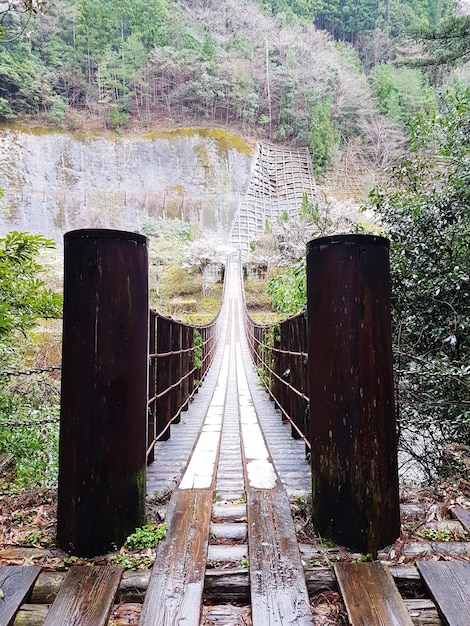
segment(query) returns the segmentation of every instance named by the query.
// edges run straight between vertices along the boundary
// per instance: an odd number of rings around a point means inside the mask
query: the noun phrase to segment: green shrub
[[[145,525],[136,529],[136,531],[127,538],[123,546],[129,550],[142,550],[155,547],[161,539],[165,536],[168,525],[165,523],[156,525],[154,524]]]

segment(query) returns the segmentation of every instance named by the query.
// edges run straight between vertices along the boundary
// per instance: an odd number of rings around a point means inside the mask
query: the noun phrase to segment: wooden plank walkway
[[[152,574],[145,598],[140,622],[141,626],[172,626],[176,624],[198,625],[200,620],[209,536],[210,517],[213,495],[211,489],[201,489],[185,490],[177,489],[171,503],[171,510],[169,516],[169,531],[165,541],[160,542]]]
[[[378,562],[350,563],[335,563],[334,569],[347,611],[348,616],[351,626],[413,626],[412,620],[388,569]]]
[[[0,608],[0,626],[10,626],[13,622],[16,614],[19,608],[30,592],[41,570],[41,567],[32,567],[26,568],[12,565],[0,569],[0,587],[1,591]]]
[[[470,533],[470,510],[464,508],[460,506],[456,506],[451,509],[453,514],[466,530],[466,531]]]
[[[297,626],[312,625],[313,620],[303,568],[300,558],[288,501],[282,489],[277,486],[272,489],[248,489],[248,506],[249,552],[252,619],[254,625],[271,624],[293,624]]]
[[[429,591],[432,598],[435,602],[442,620],[446,626],[462,626],[470,623],[470,562],[466,561],[451,562],[445,561],[419,561],[418,569]]]
[[[248,531],[251,586],[252,620],[254,624],[313,624],[303,569],[287,497],[265,443],[246,373],[254,368],[242,356],[241,308],[242,302],[238,264],[229,266],[226,275],[226,299],[222,313],[224,354],[214,393],[207,410],[199,437],[178,487],[170,502],[168,522],[170,528],[168,536],[161,542],[144,604],[141,622],[143,626],[180,623],[199,625],[209,538],[209,524],[213,506],[215,472],[218,497],[227,504],[247,498]],[[183,498],[186,506],[179,516],[174,515],[175,505]],[[306,460],[299,475],[304,479],[310,479]],[[195,508],[192,500],[198,492],[201,503]],[[303,445],[298,442],[301,453],[296,459],[303,457]],[[192,491],[185,497],[180,494],[187,489]],[[197,529],[191,526],[193,519],[197,519]],[[224,443],[219,455],[220,440]],[[271,419],[274,412],[271,404]],[[280,416],[274,416],[281,423]]]
[[[111,566],[91,566],[87,567],[73,566],[69,571],[51,608],[44,622],[44,626],[101,626],[106,626],[112,609],[123,571],[123,567]]]
[[[140,623],[144,626],[169,626],[180,623],[198,625],[200,620],[209,538],[210,524],[215,485],[215,474],[218,460],[223,411],[227,386],[228,368],[228,354],[225,354],[210,404],[200,433],[182,479],[172,496],[167,514],[168,532],[164,540],[159,543],[154,567],[145,599]]]
[[[56,591],[43,590],[42,605],[24,604],[29,591],[16,604],[15,612],[22,605],[15,622],[0,619],[0,626],[48,626],[63,624],[82,626],[119,623],[117,616],[109,617],[111,612],[117,612],[130,587],[143,604],[139,609],[141,626],[184,624],[188,626],[251,623],[255,626],[313,624],[312,590],[337,590],[331,569],[319,568],[305,579],[305,563],[314,557],[315,549],[297,545],[288,496],[309,494],[311,490],[310,467],[306,460],[303,441],[292,439],[289,425],[283,423],[264,390],[259,385],[243,335],[241,302],[237,290],[238,268],[227,270],[227,289],[221,345],[212,368],[190,408],[172,428],[171,440],[157,443],[154,464],[148,468],[148,496],[174,490],[166,513],[167,537],[160,543],[151,575],[133,574],[135,578],[123,585],[120,568],[73,567],[64,580],[54,581]],[[449,603],[431,590],[440,584],[432,581],[425,564],[420,570],[438,606],[443,622],[436,617],[434,605],[429,599],[403,600],[387,568],[379,563],[340,563],[334,569],[351,625],[451,624]],[[446,575],[457,593],[450,606],[467,612],[468,590],[467,571],[458,563],[448,562]],[[412,620],[409,614],[418,611],[430,611],[429,622]],[[22,567],[20,575],[26,579],[37,577],[38,568]],[[238,600],[244,607],[237,622],[235,608],[226,604]],[[208,565],[219,562],[233,564],[220,569],[220,577]],[[220,580],[232,571],[231,588]],[[48,606],[58,589],[59,594],[48,612]],[[4,604],[0,599],[0,612],[10,598],[7,593]],[[211,606],[203,607],[204,598],[209,599]],[[464,611],[465,620],[458,625],[470,624]],[[34,602],[41,596],[33,590]]]

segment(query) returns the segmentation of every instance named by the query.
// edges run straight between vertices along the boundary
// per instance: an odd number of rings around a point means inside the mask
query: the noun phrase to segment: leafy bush
[[[127,538],[124,545],[129,550],[142,550],[155,547],[161,539],[165,536],[168,525],[165,523],[156,525],[152,524],[142,526],[141,528],[137,528],[136,531]]]
[[[55,95],[52,99],[50,107],[48,113],[48,117],[55,125],[61,126],[64,122],[67,114],[68,108],[67,104],[61,96]]]
[[[15,117],[10,105],[6,99],[2,97],[0,97],[0,119],[7,120],[11,119],[11,118]]]
[[[113,107],[110,112],[109,117],[109,126],[114,130],[119,130],[127,127],[129,122],[129,113],[127,109],[119,107]]]
[[[194,361],[194,367],[197,369],[201,368],[202,364],[202,358],[203,342],[202,337],[199,331],[196,328],[194,331],[194,355],[193,353]]]
[[[418,463],[420,471],[430,480],[436,477],[443,462],[443,449],[450,443],[470,444],[470,409],[468,401],[470,346],[470,164],[468,157],[470,142],[467,130],[470,125],[470,89],[460,93],[447,93],[441,116],[418,116],[411,127],[415,153],[397,163],[389,186],[372,192],[373,206],[391,243],[392,313],[398,396],[398,413],[402,449],[405,453],[405,461]]]
[[[323,173],[328,167],[339,144],[340,138],[339,134],[332,121],[333,105],[333,101],[327,98],[317,102],[312,106],[310,114],[310,120],[311,128],[309,138],[309,143],[313,156],[313,161],[316,175]]]
[[[429,84],[426,74],[420,69],[406,67],[397,69],[390,64],[380,63],[372,71],[370,76],[373,90],[377,100],[379,110],[391,119],[398,123],[406,123],[410,117],[420,112],[427,114],[435,113],[437,109],[436,97]]]
[[[60,317],[62,300],[60,296],[52,291],[45,288],[44,282],[38,278],[43,268],[37,259],[40,252],[45,249],[55,247],[55,243],[39,235],[34,235],[27,233],[11,232],[4,237],[0,238],[0,338],[10,335],[15,331],[25,332],[33,327],[39,317]]]
[[[281,313],[287,316],[293,315],[304,309],[306,302],[306,280],[305,261],[302,259],[296,266],[282,269],[269,279],[267,286],[267,290],[271,298],[272,306]]]
[[[34,396],[15,397],[2,395],[0,401],[0,453],[10,453],[14,455],[16,463],[17,477],[15,484],[3,485],[7,490],[40,487],[56,487],[58,478],[59,404],[34,402]]]

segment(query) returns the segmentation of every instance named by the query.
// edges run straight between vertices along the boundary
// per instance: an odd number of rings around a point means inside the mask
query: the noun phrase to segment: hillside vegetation
[[[413,52],[407,39],[409,32],[435,27],[441,19],[455,10],[453,0],[254,0],[198,1],[178,0],[53,0],[47,13],[30,20],[29,15],[7,10],[1,22],[8,31],[0,47],[0,119],[8,121],[25,115],[70,130],[81,128],[103,130],[146,129],[192,123],[232,127],[244,135],[284,142],[307,143],[312,147],[317,174],[321,174],[333,160],[339,145],[351,164],[383,168],[403,145],[405,124],[409,114],[436,109],[436,100],[425,71],[395,64],[404,49]]]

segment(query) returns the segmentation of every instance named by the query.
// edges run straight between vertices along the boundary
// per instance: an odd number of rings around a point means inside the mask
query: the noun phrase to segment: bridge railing
[[[197,392],[199,384],[204,378],[212,362],[215,353],[218,329],[218,316],[210,324],[195,326],[185,324],[164,316],[150,309],[149,340],[149,365],[148,422],[147,431],[148,435],[147,462],[151,463],[154,459],[154,444],[160,440],[167,440],[170,436],[171,423],[179,423],[181,412],[187,410],[191,400]]]
[[[308,434],[308,409],[309,403],[307,365],[308,360],[306,319],[304,311],[275,325],[263,325],[255,323],[245,309],[245,330],[248,343],[253,362],[263,384],[282,415],[282,419],[291,423],[292,437],[304,439],[307,452],[311,447]]]

